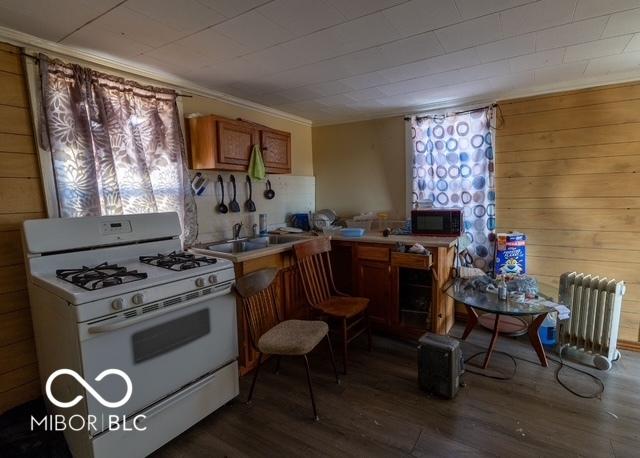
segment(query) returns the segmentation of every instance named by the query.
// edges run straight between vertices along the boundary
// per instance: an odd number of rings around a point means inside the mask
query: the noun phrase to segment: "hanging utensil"
[[[228,207],[225,205],[224,200],[224,183],[222,178],[221,175],[218,175],[217,180],[219,182],[221,190],[221,201],[217,208],[220,213],[225,214],[228,212]]]
[[[246,179],[246,181],[248,185],[249,191],[249,195],[247,200],[245,203],[245,207],[247,211],[251,212],[255,212],[256,208],[255,204],[252,199],[252,183],[250,178],[247,174]]]
[[[270,180],[268,180],[266,181],[266,185],[267,189],[264,192],[264,197],[269,200],[273,199],[275,196],[275,191],[272,189]]]
[[[230,179],[232,184],[233,191],[233,195],[232,199],[229,203],[229,207],[230,211],[236,213],[236,212],[240,212],[240,208],[239,204],[236,199],[237,192],[236,189],[236,183],[234,175],[230,175]]]

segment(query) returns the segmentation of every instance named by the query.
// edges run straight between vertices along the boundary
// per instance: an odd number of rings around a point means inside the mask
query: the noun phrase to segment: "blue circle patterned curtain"
[[[491,116],[491,109],[487,108],[468,112],[448,115],[411,118],[411,136],[413,148],[412,182],[413,200],[431,200],[434,207],[441,208],[462,207],[464,214],[464,233],[470,240],[469,252],[473,258],[474,266],[487,271],[493,269],[493,246],[496,224],[495,213],[494,151],[490,120]]]

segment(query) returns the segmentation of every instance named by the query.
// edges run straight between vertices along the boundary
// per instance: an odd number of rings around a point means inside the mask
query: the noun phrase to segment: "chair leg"
[[[330,357],[336,380],[336,381],[339,386],[341,382],[338,373],[335,361],[334,354],[330,338],[329,333],[327,333],[326,337],[329,349]]]
[[[280,368],[281,356],[279,355],[276,356],[276,361],[274,370],[274,374],[279,374]]]
[[[255,371],[247,401],[248,403],[251,402],[254,390],[261,364],[263,355],[264,354],[260,353],[259,356],[257,365]]]
[[[368,347],[368,351],[371,352],[372,350],[372,334],[368,309],[366,309],[365,312],[365,319],[366,319],[365,323],[367,327]]]
[[[313,410],[314,419],[315,421],[319,421],[319,417],[317,413],[316,405],[313,392],[311,377],[309,363],[307,355],[305,355],[307,354],[303,355],[305,362],[307,378],[310,396],[312,404]]]
[[[342,322],[343,346],[343,372],[345,376],[347,373],[347,366],[348,348],[347,350],[348,343],[347,320],[345,317]]]

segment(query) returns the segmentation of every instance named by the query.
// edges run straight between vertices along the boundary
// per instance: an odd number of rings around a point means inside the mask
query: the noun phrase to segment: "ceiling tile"
[[[198,0],[199,2],[229,18],[235,17],[252,9],[267,3],[272,0]]]
[[[615,37],[567,47],[564,58],[564,63],[581,60],[618,54],[622,52],[631,40],[632,35],[624,35],[626,36]]]
[[[131,40],[120,34],[103,28],[92,22],[62,41],[63,44],[107,54],[113,57],[117,56],[132,57],[151,50],[151,47],[135,41]]]
[[[379,89],[375,87],[372,88],[370,88],[359,90],[360,91],[349,92],[347,95],[351,98],[357,101],[362,101],[366,100],[375,99],[387,95]]]
[[[577,0],[544,0],[508,10],[500,13],[502,25],[502,29],[505,36],[512,36],[543,29],[567,23],[572,20],[574,10]]]
[[[621,54],[599,58],[591,59],[588,63],[587,67],[585,71],[585,75],[601,75],[619,72],[626,72],[640,69],[640,52],[626,52]]]
[[[635,34],[627,45],[625,49],[624,48],[624,52],[629,52],[640,51],[640,34]]]
[[[483,44],[497,40],[501,38],[499,16],[497,13],[483,17],[467,21],[435,31],[438,37],[447,52],[454,51],[477,45]]]
[[[116,0],[103,1],[92,3],[79,0],[62,0],[58,1],[42,0],[1,0],[0,5],[0,25],[19,30],[46,39],[57,41],[100,14],[117,4]]]
[[[534,84],[534,71],[528,71],[512,74],[507,74],[498,76],[491,78],[490,82],[492,87],[495,91],[502,92],[522,89]]]
[[[344,80],[337,80],[333,81],[329,81],[312,85],[311,88],[313,91],[321,96],[327,96],[347,92],[354,89],[354,88],[345,83]]]
[[[134,11],[125,7],[118,7],[97,19],[93,23],[99,26],[121,34],[127,38],[153,47],[157,47],[175,40],[182,37],[184,33],[163,24],[140,13]]]
[[[537,85],[542,85],[563,82],[568,82],[582,78],[588,62],[575,62],[573,63],[566,64],[559,66],[535,70],[534,80]]]
[[[179,73],[181,69],[188,68],[193,69],[203,67],[206,63],[202,56],[191,49],[174,43],[173,43],[155,49],[144,54],[145,56],[149,56],[157,60],[171,65],[174,70]]]
[[[374,72],[370,73],[357,75],[343,79],[338,81],[353,90],[358,90],[367,88],[383,84],[390,82],[387,78],[380,74],[380,72]]]
[[[196,0],[182,0],[179,2],[172,0],[128,0],[125,5],[131,9],[154,19],[157,21],[183,32],[192,33],[225,20],[225,16],[220,13],[209,8]]]
[[[469,19],[496,12],[535,1],[536,0],[456,0],[456,3],[464,19]]]
[[[579,20],[613,13],[626,10],[640,7],[640,0],[579,0],[578,4],[575,11],[574,20]]]
[[[453,0],[414,0],[388,9],[382,12],[403,36],[407,36],[443,27],[462,20]]]
[[[290,32],[295,36],[302,36],[313,32],[345,21],[345,17],[335,8],[331,4],[324,0],[277,0],[260,7],[257,11],[272,21]]]
[[[511,69],[513,73],[539,68],[549,66],[559,65],[563,63],[564,48],[538,52],[531,54],[517,57],[510,59]]]
[[[479,46],[477,48],[478,56],[482,62],[489,62],[497,60],[504,59],[530,53],[535,52],[535,32],[523,35],[513,37]]]
[[[342,43],[341,50],[345,52],[354,51],[381,44],[401,38],[401,34],[382,13],[376,13],[341,24],[337,25],[319,33],[323,36]]]
[[[403,65],[379,71],[378,73],[386,78],[391,82],[399,81],[424,75],[442,72],[455,69],[476,65],[481,63],[475,48],[464,50],[427,59],[417,62]]]
[[[592,19],[577,22],[541,31],[536,33],[536,50],[542,50],[571,45],[596,40],[600,37],[607,23],[608,17],[600,17]]]
[[[213,27],[214,30],[228,37],[252,50],[260,50],[291,39],[292,34],[255,11],[247,13]]]
[[[390,65],[395,65],[407,63],[443,54],[444,50],[433,32],[428,32],[411,37],[382,45],[379,49],[385,60]]]
[[[176,41],[176,43],[200,54],[205,57],[208,64],[211,64],[228,60],[242,55],[248,52],[247,48],[222,34],[211,27],[205,30]]]
[[[341,0],[327,0],[336,8],[348,19],[352,19],[379,11],[407,1],[408,0],[347,0],[349,1]]]
[[[640,8],[629,11],[613,14],[609,19],[602,37],[604,38],[619,35],[636,32],[640,31]]]

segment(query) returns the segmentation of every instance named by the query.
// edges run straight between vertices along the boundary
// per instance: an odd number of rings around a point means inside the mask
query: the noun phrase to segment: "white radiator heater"
[[[558,331],[558,341],[560,350],[565,352],[583,362],[587,362],[602,370],[608,370],[611,366],[612,362],[618,359],[620,355],[616,348],[621,314],[622,298],[625,293],[625,286],[624,282],[588,274],[572,272],[560,275],[559,300],[571,310],[570,319],[559,323]]]

